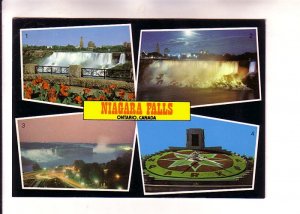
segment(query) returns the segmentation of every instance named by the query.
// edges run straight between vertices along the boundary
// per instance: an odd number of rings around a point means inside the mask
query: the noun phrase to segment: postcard
[[[12,197],[96,197],[145,198],[149,197],[186,198],[220,197],[225,198],[264,198],[265,188],[265,64],[265,20],[212,20],[190,19],[102,19],[14,18],[13,23],[12,100],[13,117],[12,150]]]

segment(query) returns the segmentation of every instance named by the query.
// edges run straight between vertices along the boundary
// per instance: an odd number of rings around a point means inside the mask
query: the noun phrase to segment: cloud
[[[170,46],[192,45],[197,44],[195,43],[200,43],[202,40],[202,35],[203,34],[192,31],[191,31],[189,36],[173,38],[161,43],[161,45]]]
[[[161,45],[171,45],[169,46],[181,45],[185,44],[186,41],[181,39],[182,38],[177,38],[179,39],[171,39],[165,42],[162,42]]]

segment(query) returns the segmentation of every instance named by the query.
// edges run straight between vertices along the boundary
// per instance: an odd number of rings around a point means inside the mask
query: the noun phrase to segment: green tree
[[[84,167],[85,163],[83,160],[75,160],[73,164],[77,170],[80,170]]]

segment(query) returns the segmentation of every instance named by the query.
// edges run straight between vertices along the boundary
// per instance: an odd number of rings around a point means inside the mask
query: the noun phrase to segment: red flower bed
[[[131,101],[135,99],[134,92],[127,92],[122,89],[118,90],[116,84],[112,84],[105,88],[101,88],[91,93],[93,91],[89,88],[84,88],[81,93],[76,93],[72,91],[70,87],[62,84],[49,83],[47,80],[43,80],[42,76],[38,76],[36,79],[31,82],[24,84],[24,98],[57,103],[67,104],[72,105],[83,106],[84,101]]]

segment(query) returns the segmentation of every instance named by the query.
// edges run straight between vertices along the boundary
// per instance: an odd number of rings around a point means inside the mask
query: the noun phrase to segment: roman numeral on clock
[[[163,175],[172,175],[172,171],[168,171]]]
[[[190,177],[198,177],[199,173],[192,173],[191,172]]]

